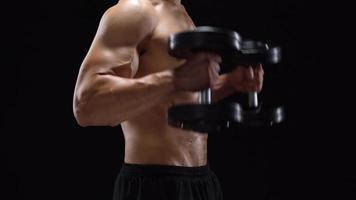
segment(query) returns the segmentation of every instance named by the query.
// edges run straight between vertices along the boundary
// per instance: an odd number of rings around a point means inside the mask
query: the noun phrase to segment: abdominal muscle
[[[203,166],[207,164],[207,143],[208,135],[175,128],[168,125],[167,112],[172,103],[167,102],[167,104],[163,104],[153,107],[131,120],[122,123],[122,127],[125,139],[125,163],[140,164],[149,164],[168,165],[194,167],[199,166]],[[178,93],[177,96],[174,100],[179,101],[180,96]]]

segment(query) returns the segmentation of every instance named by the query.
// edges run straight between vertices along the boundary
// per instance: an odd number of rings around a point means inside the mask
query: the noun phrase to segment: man
[[[163,199],[167,200],[182,199],[186,200],[195,199],[222,199],[222,193],[217,178],[209,168],[207,160],[207,143],[208,135],[174,128],[169,126],[167,120],[167,110],[172,105],[197,102],[199,90],[211,87],[213,92],[213,100],[217,101],[237,91],[260,91],[262,87],[263,71],[261,66],[245,68],[238,67],[235,71],[229,74],[219,76],[219,65],[221,58],[217,55],[209,53],[200,53],[186,60],[180,60],[168,55],[167,42],[170,34],[188,30],[194,30],[195,26],[179,0],[121,0],[118,4],[107,10],[102,18],[96,35],[89,51],[80,69],[74,96],[74,113],[78,122],[82,126],[116,126],[121,124],[125,140],[125,154],[124,163],[115,185],[114,200],[129,199]]]

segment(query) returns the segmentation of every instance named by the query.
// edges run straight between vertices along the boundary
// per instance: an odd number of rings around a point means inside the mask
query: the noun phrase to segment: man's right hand
[[[221,58],[219,55],[211,53],[198,53],[193,56],[187,59],[187,61],[182,65],[174,70],[174,79],[176,90],[181,91],[199,91],[211,87],[215,84],[219,77],[219,73],[220,69],[219,63],[221,63]]]

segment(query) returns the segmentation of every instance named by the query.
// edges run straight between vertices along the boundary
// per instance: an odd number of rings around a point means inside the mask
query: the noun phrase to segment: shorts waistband
[[[120,174],[124,175],[145,176],[151,176],[168,175],[189,176],[205,176],[209,175],[210,171],[209,165],[202,166],[196,167],[174,166],[170,165],[160,165],[134,164],[124,163],[121,169]]]

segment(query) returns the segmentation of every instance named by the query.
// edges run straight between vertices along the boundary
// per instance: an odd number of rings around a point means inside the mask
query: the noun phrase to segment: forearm
[[[111,75],[98,75],[90,86],[79,95],[75,104],[75,109],[77,120],[80,118],[82,119],[81,125],[85,126],[106,125],[114,126],[134,116],[137,116],[153,106],[158,104],[168,97],[175,90],[172,75],[169,71],[165,71],[146,76],[138,79],[133,79],[123,78]]]
[[[212,100],[213,102],[217,102],[231,95],[235,92],[235,90],[232,86],[228,80],[229,76],[228,74],[222,74],[224,75],[220,75],[218,80],[217,82],[212,89]]]

